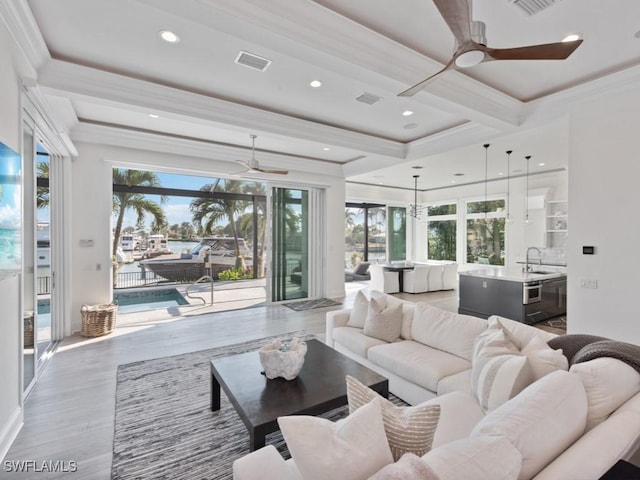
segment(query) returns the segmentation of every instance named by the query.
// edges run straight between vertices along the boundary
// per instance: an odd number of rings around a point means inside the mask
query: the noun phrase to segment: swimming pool
[[[123,313],[128,313],[139,312],[162,308],[184,305],[190,304],[180,293],[177,289],[164,289],[162,290],[139,291],[129,292],[122,292],[118,291],[114,292],[114,302],[118,304],[118,312]]]
[[[114,302],[118,304],[118,312],[123,313],[128,313],[139,312],[162,308],[184,305],[188,305],[189,303],[176,288],[169,289],[142,291],[118,291],[114,292]],[[38,299],[38,314],[42,315],[50,313],[50,299]]]

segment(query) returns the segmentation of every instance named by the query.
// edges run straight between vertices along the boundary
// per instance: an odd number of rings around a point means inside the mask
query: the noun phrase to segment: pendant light
[[[483,146],[485,149],[485,197],[484,206],[485,222],[487,221],[488,209],[488,197],[487,193],[488,187],[488,149],[490,145],[491,144],[484,144]]]
[[[506,222],[510,222],[511,221],[510,216],[510,156],[512,152],[512,150],[508,150],[506,151],[507,157],[507,187],[506,210]]]
[[[526,203],[526,210],[525,223],[529,223],[529,162],[531,158],[531,155],[527,155],[529,156],[525,156],[526,162],[526,199],[525,197]]]
[[[422,210],[425,208],[423,206],[418,205],[417,198],[417,184],[419,175],[413,175],[414,181],[414,203],[409,205],[409,215],[417,220],[420,220]]]

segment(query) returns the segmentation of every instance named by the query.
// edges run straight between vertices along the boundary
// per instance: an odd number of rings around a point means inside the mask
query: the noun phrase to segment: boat
[[[132,251],[140,248],[140,242],[138,238],[133,235],[125,234],[120,236],[120,246],[123,251]]]
[[[236,267],[236,253],[235,238],[229,237],[205,237],[189,251],[185,251],[179,254],[174,254],[170,257],[165,256],[161,258],[140,260],[139,264],[144,274],[148,270],[170,281],[179,282],[193,282],[206,275],[211,275],[215,280],[220,272]],[[252,263],[252,253],[243,237],[238,239],[240,255],[246,263]]]
[[[50,256],[50,247],[49,224],[48,222],[37,222],[36,229],[37,260],[37,267],[49,268],[51,263]]]
[[[165,236],[161,234],[156,234],[152,235],[149,235],[147,239],[147,247],[144,251],[142,257],[143,259],[147,259],[157,257],[157,256],[171,254],[171,250],[167,247],[167,240]]]

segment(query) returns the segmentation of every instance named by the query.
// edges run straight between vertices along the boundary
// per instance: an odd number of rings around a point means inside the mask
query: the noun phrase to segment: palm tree
[[[195,198],[190,204],[190,209],[193,215],[193,221],[201,226],[205,234],[210,234],[214,231],[217,222],[226,218],[232,231],[235,243],[235,254],[238,260],[238,265],[242,260],[240,257],[240,251],[238,235],[238,229],[236,223],[236,216],[243,212],[246,205],[245,201],[223,198]],[[218,179],[212,184],[207,184],[200,188],[201,191],[212,192],[217,192],[240,193],[244,192],[244,182],[236,180],[230,180]]]
[[[131,209],[135,211],[137,215],[137,224],[142,224],[147,213],[153,216],[154,225],[166,225],[166,221],[164,212],[158,203],[147,199],[143,194],[128,192],[119,192],[113,191],[113,211],[117,216],[113,245],[113,252],[115,254],[121,233],[124,217],[126,210]],[[148,171],[130,170],[113,168],[113,183],[118,185],[137,186],[159,187],[161,182],[155,173]],[[165,197],[161,196],[161,203],[165,201]]]
[[[49,188],[43,187],[38,186],[36,193],[36,204],[38,209],[45,208],[49,206]],[[42,162],[37,164],[37,178],[49,178],[49,162]]]

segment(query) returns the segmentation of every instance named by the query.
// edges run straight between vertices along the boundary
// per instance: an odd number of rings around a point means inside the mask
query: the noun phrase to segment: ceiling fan
[[[570,41],[511,48],[491,48],[486,46],[485,23],[471,20],[471,0],[433,0],[441,15],[449,27],[456,40],[456,50],[452,58],[441,70],[401,93],[397,96],[413,96],[439,75],[449,69],[468,68],[490,60],[562,60],[568,58],[578,46],[582,43],[582,39]]]
[[[286,175],[289,173],[288,170],[282,170],[262,168],[260,167],[258,162],[255,157],[255,140],[257,136],[252,134],[250,136],[252,140],[252,146],[251,159],[247,162],[240,160],[235,161],[240,164],[246,168],[242,171],[237,173],[260,173],[273,174]]]

